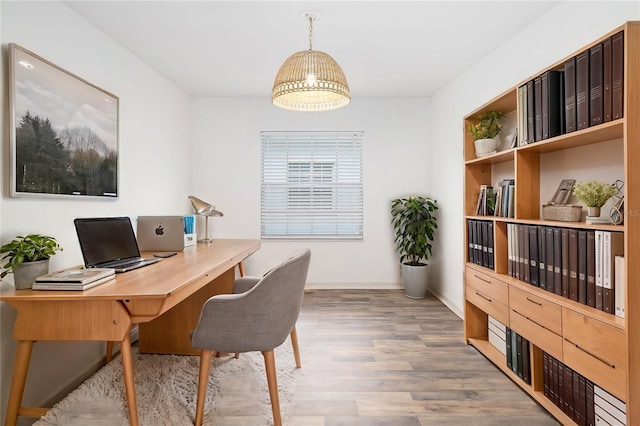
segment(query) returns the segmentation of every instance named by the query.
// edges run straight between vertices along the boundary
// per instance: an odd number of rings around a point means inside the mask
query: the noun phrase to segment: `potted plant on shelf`
[[[405,198],[399,198],[392,201],[391,207],[392,223],[395,233],[395,244],[400,257],[403,281],[406,296],[410,298],[421,299],[426,296],[427,288],[427,261],[432,255],[431,249],[437,227],[437,220],[433,213],[438,210],[437,201],[419,196],[410,196]]]
[[[474,146],[477,157],[482,157],[496,152],[498,144],[497,136],[502,129],[499,119],[503,117],[503,113],[496,111],[490,111],[478,116],[478,124],[469,124],[469,131],[474,140]]]
[[[8,273],[13,272],[14,276],[14,285],[17,290],[31,288],[34,282],[36,277],[48,273],[50,257],[58,251],[62,249],[54,238],[37,234],[31,234],[24,236],[17,236],[10,242],[0,247],[0,258],[8,261],[2,266],[5,270],[0,274],[0,278],[4,278]]]
[[[575,184],[573,188],[573,192],[579,201],[583,202],[588,208],[587,217],[599,217],[601,208],[610,198],[618,193],[618,188],[614,185],[592,180]]]

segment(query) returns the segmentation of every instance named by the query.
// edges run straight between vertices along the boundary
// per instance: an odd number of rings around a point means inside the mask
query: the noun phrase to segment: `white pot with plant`
[[[23,237],[19,236],[15,237],[12,241],[0,247],[0,258],[8,261],[2,266],[5,270],[0,274],[0,278],[4,278],[9,273],[13,272],[14,276],[14,285],[16,290],[27,289],[31,288],[37,277],[48,273],[49,269],[49,259],[58,251],[62,249],[54,238],[37,234],[31,234]]]
[[[601,207],[612,197],[618,193],[618,188],[614,185],[592,180],[575,184],[573,188],[573,192],[577,199],[586,205],[588,210],[587,215],[589,217],[599,217],[601,212]]]
[[[391,206],[392,223],[395,233],[395,244],[400,257],[402,277],[407,298],[420,299],[425,298],[428,286],[427,275],[427,261],[432,255],[431,251],[437,225],[437,220],[434,213],[438,208],[435,200],[419,196],[394,199]]]
[[[502,129],[499,119],[503,117],[503,114],[497,111],[490,111],[479,116],[478,117],[478,123],[469,125],[469,131],[474,140],[474,146],[477,157],[482,157],[496,152],[498,144],[498,140],[496,138]]]

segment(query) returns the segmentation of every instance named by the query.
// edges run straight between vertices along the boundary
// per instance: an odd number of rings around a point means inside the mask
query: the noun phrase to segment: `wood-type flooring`
[[[472,347],[463,343],[463,321],[433,296],[420,300],[405,298],[403,290],[312,290],[306,292],[297,328],[302,354],[302,372],[296,380],[296,396],[285,418],[287,424],[298,426],[338,426],[365,425],[424,426],[428,425],[527,426],[558,425],[559,423],[491,363]]]

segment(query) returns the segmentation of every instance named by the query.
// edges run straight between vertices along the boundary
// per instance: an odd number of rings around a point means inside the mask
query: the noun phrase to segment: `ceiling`
[[[274,78],[280,66],[289,55],[308,48],[308,22],[302,18],[302,13],[311,10],[320,13],[320,18],[314,24],[313,48],[330,54],[341,66],[347,78],[353,96],[430,96],[462,72],[556,5],[559,1],[295,1],[84,1],[70,0],[65,2],[68,6],[186,92],[192,96],[270,96]]]

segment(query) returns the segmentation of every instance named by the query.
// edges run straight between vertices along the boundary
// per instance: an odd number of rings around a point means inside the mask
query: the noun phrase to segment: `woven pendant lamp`
[[[350,101],[350,91],[344,73],[336,61],[329,55],[323,52],[312,49],[312,41],[313,21],[319,15],[315,12],[304,12],[303,17],[309,21],[309,50],[296,52],[287,59],[280,68],[276,76],[272,91],[272,100],[273,104],[284,109],[298,111],[324,111],[336,109],[347,105]]]

